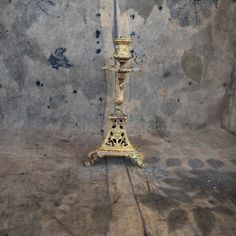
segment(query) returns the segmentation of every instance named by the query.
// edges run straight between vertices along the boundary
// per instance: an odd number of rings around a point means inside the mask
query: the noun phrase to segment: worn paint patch
[[[47,59],[46,58],[42,50],[35,39],[30,38],[27,34],[28,29],[37,19],[40,14],[40,10],[37,4],[41,1],[37,1],[31,1],[26,4],[16,4],[16,10],[23,12],[22,16],[17,16],[9,29],[6,29],[4,25],[0,25],[0,31],[4,31],[3,32],[0,37],[3,41],[3,44],[7,46],[2,48],[1,49],[3,56],[3,60],[5,64],[8,71],[10,77],[17,83],[21,91],[25,83],[25,79],[27,71],[27,65],[25,65],[23,57],[26,55],[33,60],[40,61],[45,63]],[[50,5],[45,5],[45,10]],[[9,48],[14,48],[14,50],[9,50]]]
[[[58,109],[60,106],[66,102],[66,96],[62,94],[58,94],[58,95],[50,97],[48,102],[49,106],[48,104],[48,109],[50,108],[54,109]]]
[[[7,38],[7,33],[6,29],[4,25],[0,23],[0,41]]]
[[[166,78],[170,76],[171,74],[171,72],[169,71],[165,71],[167,72],[164,72],[162,76],[164,77],[162,78]]]
[[[175,190],[168,188],[160,188],[168,198],[170,198],[175,201],[181,203],[191,203],[193,202],[191,197],[186,193],[184,191],[173,189]]]
[[[170,10],[170,14],[172,18],[178,20],[179,24],[184,27],[189,26],[195,26],[193,27],[200,25],[202,21],[202,19],[208,18],[211,14],[211,10],[212,6],[213,5],[217,6],[218,0],[207,0],[209,1],[201,0],[187,0],[189,1],[183,0],[177,0],[179,1],[173,0],[167,0],[167,6],[168,6]]]
[[[205,170],[195,169],[190,172],[192,176],[178,172],[177,173],[178,178],[168,178],[161,180],[165,183],[175,188],[177,188],[187,193],[191,193],[195,192],[193,199],[202,199],[206,198],[213,199],[218,203],[223,203],[229,200],[236,206],[236,189],[235,185],[236,175],[234,172],[221,172],[221,175],[219,175],[219,171],[208,169]],[[176,191],[175,189],[172,191]]]
[[[196,222],[198,227],[201,231],[203,236],[206,236],[210,234],[213,229],[216,220],[214,215],[211,211],[211,210],[207,208],[197,207],[194,209],[193,210],[194,218]]]
[[[169,232],[170,232],[183,228],[188,222],[188,213],[183,209],[173,209],[169,214],[167,219],[167,223]]]
[[[51,54],[48,60],[49,63],[51,64],[52,68],[57,69],[58,71],[59,67],[67,68],[70,68],[74,66],[69,62],[69,59],[63,54],[66,52],[66,48],[57,48],[54,53]]]
[[[191,168],[192,166],[192,169],[198,169],[203,167],[204,165],[204,164],[201,160],[195,159],[190,159],[189,161],[188,159],[188,164]]]
[[[235,212],[233,210],[223,206],[218,206],[212,209],[212,210],[217,213],[229,216],[234,216],[235,214]]]
[[[4,59],[4,62],[8,70],[8,72],[10,76],[10,78],[13,78],[16,83],[17,83],[20,90],[23,88],[25,82],[26,72],[25,66],[22,60],[17,60],[19,57],[19,55],[8,54]]]
[[[220,168],[224,166],[224,162],[220,161],[221,160],[212,159],[208,159],[207,162],[212,168],[216,169]]]
[[[152,209],[156,209],[155,208],[160,212],[164,212],[171,208],[171,207],[175,207],[178,206],[178,203],[172,199],[167,197],[153,192],[149,192],[149,193],[141,195],[137,195],[138,198],[142,203],[143,204]]]
[[[125,0],[121,0],[119,1],[120,9],[122,14],[129,9],[131,9],[131,8],[138,12],[138,14],[144,18],[146,20],[150,14],[155,4],[158,6],[162,6],[163,2],[163,0],[146,0],[144,4],[144,1],[142,0],[131,0],[127,1]],[[133,18],[134,20],[134,17]]]
[[[55,0],[34,0],[30,1],[25,4],[18,4],[18,8],[22,9],[24,13],[23,16],[24,16],[22,20],[23,20],[24,25],[28,28],[30,27],[35,20],[37,20],[37,19],[39,15],[54,16],[49,12],[55,7],[56,3],[53,1]]]
[[[236,164],[236,159],[234,159],[232,160],[231,161],[235,166]]]
[[[4,116],[4,112],[1,105],[0,106],[0,124],[3,120],[5,115]]]
[[[94,99],[100,94],[103,94],[104,88],[104,82],[103,82],[96,80],[89,80],[85,81],[85,82],[83,86],[83,92],[84,94],[89,100]],[[104,102],[104,98],[103,97],[99,97],[99,101],[102,103]]]
[[[228,81],[224,97],[224,101],[222,104],[221,110],[222,122],[222,127],[225,128],[231,132],[231,133],[236,134],[236,120],[234,116],[236,109],[236,102],[235,98],[236,92],[236,69],[234,68],[233,68],[231,73],[230,80]]]
[[[214,56],[214,54],[213,56],[214,51],[213,34],[212,25],[208,25],[207,27],[195,34],[194,35],[192,38],[193,42],[193,47],[191,48],[191,52],[194,54],[202,55],[203,57],[210,58]]]
[[[182,203],[192,203],[192,200],[190,196],[183,191],[177,190],[176,189],[160,188],[160,189],[163,193],[164,194],[159,194],[151,191],[149,192],[145,195],[138,195],[138,197],[142,203],[152,209],[155,208],[159,211],[162,212],[168,211],[170,209],[177,206]]]
[[[186,76],[195,81],[196,81],[200,82],[202,75],[202,62],[200,57],[187,51],[185,51],[182,57],[182,59],[181,64],[184,72]]]
[[[181,160],[174,158],[170,158],[166,160],[166,165],[170,167],[175,166],[180,166],[182,162]]]
[[[180,102],[179,104],[178,100],[174,99],[164,99],[162,105],[161,103],[161,108],[162,112],[169,116],[173,115],[177,112],[180,107]]]
[[[134,61],[137,65],[141,65],[145,64],[146,60],[146,55],[144,53],[140,53],[134,52],[132,49],[131,53]]]
[[[151,164],[155,164],[159,162],[160,161],[160,157],[154,156],[152,156],[148,158],[148,163]]]
[[[164,119],[162,117],[158,116],[156,116],[156,115],[152,117],[149,122],[149,127],[148,131],[153,135],[157,135],[161,137],[163,137],[167,136],[169,132],[168,133],[167,129]]]

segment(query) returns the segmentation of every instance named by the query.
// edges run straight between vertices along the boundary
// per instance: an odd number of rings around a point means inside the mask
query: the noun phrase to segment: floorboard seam
[[[135,201],[139,212],[143,227],[144,232],[144,236],[148,236],[147,230],[146,228],[145,221],[140,208],[137,197],[135,193],[133,184],[131,178],[128,168],[126,160],[124,158],[124,161],[126,168],[127,173],[131,186]]]
[[[38,207],[41,208],[42,211],[47,215],[56,221],[64,230],[66,232],[70,235],[73,236],[77,236],[67,228],[57,217],[50,213],[50,211],[49,211],[42,206],[39,202],[34,200],[35,199],[29,198],[34,202],[35,202]]]
[[[108,196],[109,199],[108,199],[110,207],[111,211],[110,209],[110,217],[112,214],[112,205],[110,197],[110,191],[109,176],[109,167],[107,159],[105,158],[106,173],[107,176],[106,181],[107,188],[108,194],[107,192]],[[104,233],[104,236],[106,236],[108,234],[109,230],[109,229],[106,230],[108,231]]]

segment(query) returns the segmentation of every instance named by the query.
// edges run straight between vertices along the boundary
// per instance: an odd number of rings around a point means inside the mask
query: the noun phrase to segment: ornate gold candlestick
[[[129,157],[137,163],[139,167],[143,167],[147,166],[143,162],[143,155],[134,148],[130,142],[127,135],[126,125],[127,121],[127,116],[123,110],[124,96],[125,80],[128,73],[139,70],[127,63],[132,57],[130,52],[131,48],[131,38],[118,38],[114,40],[115,46],[115,50],[114,57],[119,63],[119,65],[109,65],[102,68],[111,71],[116,72],[116,87],[114,103],[115,103],[115,108],[113,113],[109,117],[109,127],[107,135],[101,146],[96,149],[88,154],[89,161],[84,164],[87,166],[92,166],[95,161],[106,156],[111,157]]]

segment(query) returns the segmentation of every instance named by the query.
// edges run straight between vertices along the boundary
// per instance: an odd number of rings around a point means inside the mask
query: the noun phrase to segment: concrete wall
[[[230,81],[228,84],[225,95],[225,99],[224,101],[222,110],[223,112],[222,127],[225,128],[232,133],[236,135],[236,72],[235,70],[232,74],[232,76]]]
[[[111,110],[112,103],[113,75],[109,72],[103,72],[101,68],[104,64],[113,63],[112,55],[113,51],[112,37],[117,27],[123,36],[130,34],[134,41],[133,50],[134,64],[143,68],[142,72],[132,74],[126,86],[126,110],[129,115],[129,128],[131,133],[144,133],[165,136],[174,130],[187,129],[199,129],[210,125],[215,126],[222,126],[235,133],[235,78],[234,74],[235,62],[235,18],[236,4],[234,0],[184,0],[180,1],[166,0],[119,0],[114,1],[82,0],[59,1],[51,0],[0,0],[0,125],[1,129],[30,128],[50,128],[70,130],[75,130],[81,133],[102,133],[106,126],[106,118]],[[116,3],[116,20],[114,20],[114,12]]]
[[[0,72],[0,81],[1,85],[0,94],[0,123],[2,128],[74,128],[82,132],[91,131],[98,132],[103,124],[104,105],[106,90],[104,72],[100,69],[104,62],[103,43],[99,13],[99,2],[92,0],[81,1],[75,0],[68,1],[28,0],[1,1],[0,16]]]

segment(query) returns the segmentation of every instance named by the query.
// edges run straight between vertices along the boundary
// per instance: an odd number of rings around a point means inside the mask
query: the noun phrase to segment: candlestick
[[[133,146],[129,140],[127,135],[127,131],[126,127],[127,123],[127,116],[123,110],[124,98],[125,81],[127,77],[127,74],[133,71],[138,71],[141,69],[135,68],[129,64],[126,63],[132,58],[131,51],[131,45],[132,41],[131,38],[115,38],[114,41],[115,47],[114,58],[120,63],[116,65],[108,65],[102,68],[116,73],[116,88],[114,102],[115,106],[114,111],[109,117],[109,125],[108,132],[101,146],[96,149],[88,154],[89,161],[85,162],[85,166],[93,166],[94,162],[106,156],[109,157],[129,157],[136,162],[138,166],[142,168],[147,166],[143,161],[144,157],[142,153],[138,152]]]

